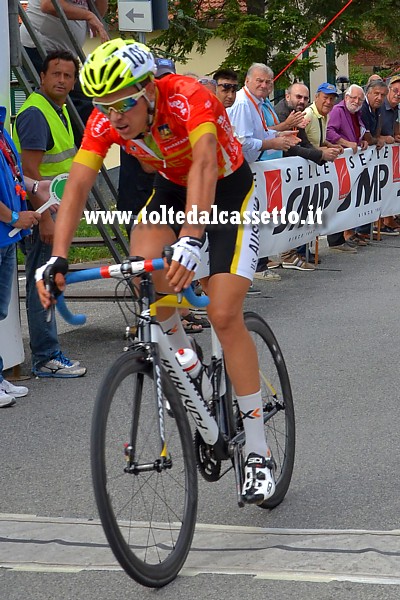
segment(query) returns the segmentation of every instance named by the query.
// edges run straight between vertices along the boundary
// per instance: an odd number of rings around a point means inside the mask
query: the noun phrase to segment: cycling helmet
[[[129,86],[136,85],[141,89],[140,82],[153,77],[156,70],[155,61],[148,47],[133,40],[113,39],[102,44],[89,54],[81,70],[80,79],[83,91],[88,97],[101,97],[120,90]]]

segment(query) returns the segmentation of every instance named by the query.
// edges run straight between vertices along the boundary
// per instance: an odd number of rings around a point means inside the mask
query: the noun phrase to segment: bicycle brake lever
[[[51,322],[55,309],[55,307],[54,303],[51,303],[49,308],[47,309],[46,314],[46,322],[49,323]],[[46,291],[48,291],[50,294],[52,300],[53,296],[53,295],[51,291],[51,286],[47,284],[45,287]]]
[[[165,258],[166,258],[168,265],[171,265],[173,253],[173,250],[171,246],[165,246],[162,253],[162,257]]]

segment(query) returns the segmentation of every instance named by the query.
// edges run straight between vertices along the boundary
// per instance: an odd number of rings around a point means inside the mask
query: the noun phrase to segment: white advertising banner
[[[252,163],[251,167],[255,177],[256,195],[261,211],[275,212],[274,222],[260,225],[260,256],[273,255],[312,241],[318,235],[331,234],[375,221],[381,216],[400,214],[400,145],[393,144],[378,150],[373,146],[364,151],[353,154],[349,148],[332,163],[328,162],[321,166],[301,158],[288,158]],[[283,220],[277,212],[282,210],[288,213],[294,211],[291,223]],[[315,221],[316,208],[321,210],[321,223],[310,224],[310,216],[314,216]]]

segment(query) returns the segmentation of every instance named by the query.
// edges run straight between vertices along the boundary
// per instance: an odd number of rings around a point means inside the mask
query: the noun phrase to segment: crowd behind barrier
[[[313,162],[296,157],[257,162],[251,164],[255,180],[255,191],[261,211],[286,208],[286,212],[293,211],[298,213],[300,221],[296,224],[285,223],[261,225],[260,238],[260,255],[274,255],[297,246],[311,242],[318,236],[325,235],[377,221],[381,217],[400,213],[400,146],[396,144],[386,145],[378,151],[374,145],[355,154],[349,149],[333,162],[328,162],[320,166]],[[308,219],[311,205],[314,214],[319,207],[322,211],[321,223],[309,224],[300,222]]]

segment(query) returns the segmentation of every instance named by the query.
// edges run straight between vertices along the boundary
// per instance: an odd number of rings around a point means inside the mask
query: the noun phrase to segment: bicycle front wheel
[[[159,414],[154,388],[152,366],[141,351],[128,351],[120,356],[105,376],[95,403],[92,426],[91,447],[91,459],[94,490],[101,521],[110,546],[115,556],[128,575],[141,584],[150,587],[162,587],[174,579],[182,568],[190,548],[195,528],[197,508],[197,476],[190,428],[182,402],[167,375],[163,373],[163,392],[171,407],[170,416],[164,409],[164,417],[167,465],[163,467],[160,458]]]
[[[293,401],[289,377],[283,357],[277,341],[272,331],[268,325],[258,314],[251,312],[245,312],[245,324],[251,335],[256,347],[258,357],[266,439],[276,465],[275,479],[276,483],[276,490],[273,496],[258,506],[262,508],[274,508],[283,501],[290,484],[294,464],[295,450],[295,421]]]

